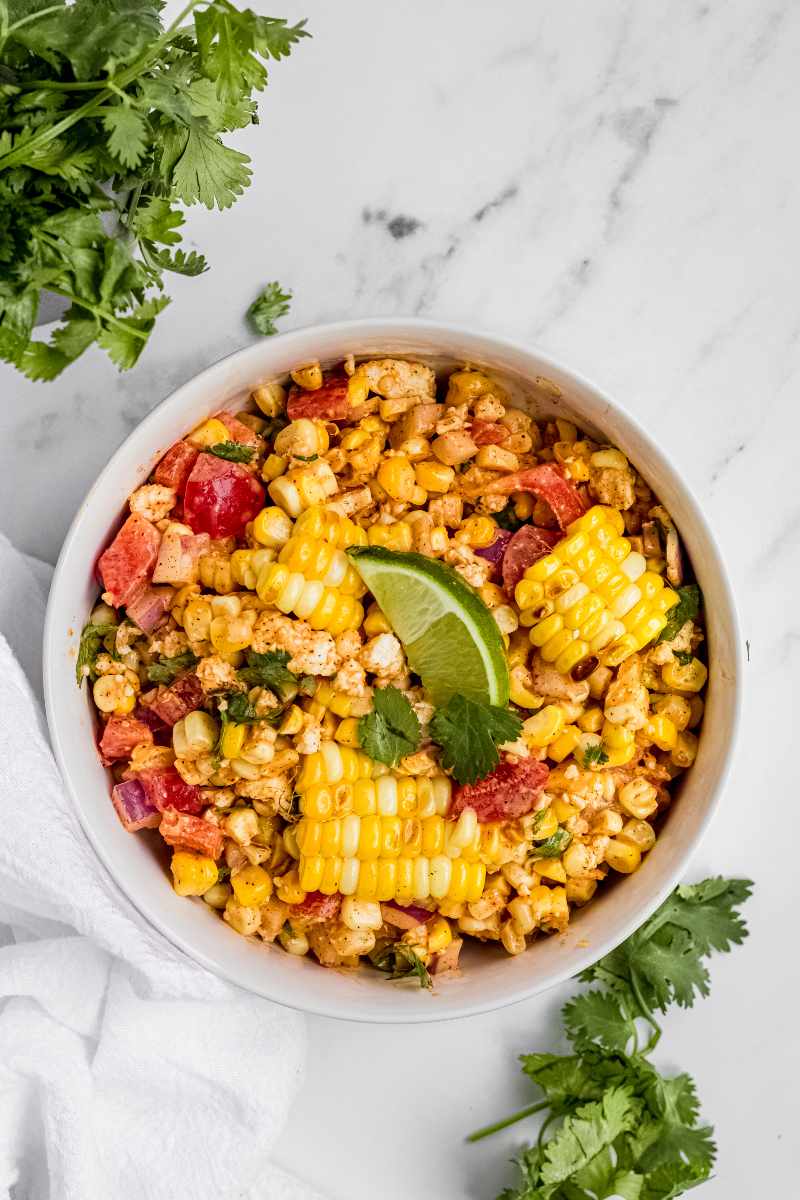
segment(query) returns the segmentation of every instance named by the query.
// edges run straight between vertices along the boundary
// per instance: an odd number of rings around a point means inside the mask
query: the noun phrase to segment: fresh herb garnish
[[[220,458],[237,463],[250,463],[255,453],[254,448],[235,441],[228,441],[208,446],[208,452]]]
[[[693,653],[690,651],[674,650],[673,653],[675,658],[681,666],[689,665],[693,661],[694,657]]]
[[[157,663],[150,664],[147,668],[147,678],[151,683],[170,685],[179,674],[194,667],[199,661],[196,655],[188,650],[180,654],[172,657],[161,657]]]
[[[533,858],[552,858],[559,857],[572,841],[572,834],[564,828],[560,828],[544,841],[533,847]]]
[[[599,743],[597,744],[589,743],[582,749],[582,764],[585,768],[591,765],[602,765],[608,762],[608,755]]]
[[[510,532],[516,532],[522,525],[526,523],[526,519],[522,519],[516,516],[513,502],[509,501],[505,508],[498,513],[493,514],[493,518],[499,527]]]
[[[247,665],[237,672],[239,678],[250,686],[260,686],[269,688],[284,702],[294,699],[298,692],[304,695],[313,695],[317,682],[312,675],[298,675],[289,670],[287,665],[291,657],[289,653],[281,650],[263,653],[247,650]]]
[[[273,335],[278,331],[274,322],[288,313],[292,296],[292,292],[284,292],[278,282],[274,281],[266,285],[262,292],[250,306],[246,314],[255,331],[265,336]]]
[[[217,883],[222,883],[230,877],[231,873],[231,868],[226,865],[218,865],[218,876]]]
[[[375,689],[373,696],[374,710],[360,718],[358,728],[359,745],[370,757],[392,767],[402,758],[416,751],[422,738],[419,720],[410,703],[400,690],[391,685]]]
[[[76,663],[76,679],[79,687],[85,678],[95,679],[95,663],[100,652],[108,648],[104,645],[105,639],[112,635],[116,636],[118,626],[111,623],[94,624],[90,622],[82,629]]]
[[[162,309],[170,302],[162,290],[165,270],[192,276],[207,269],[202,255],[177,248],[186,205],[227,208],[250,185],[250,158],[224,142],[220,136],[258,121],[253,95],[267,85],[266,61],[283,59],[306,33],[302,26],[237,8],[231,0],[187,0],[175,21],[164,31],[161,21],[162,0],[41,0],[0,4],[0,354],[34,380],[52,379],[96,342],[121,370],[134,366]],[[54,291],[70,304],[49,343],[32,338],[41,292]]]
[[[522,729],[522,720],[508,709],[479,702],[454,694],[443,708],[437,710],[429,726],[430,737],[442,747],[442,764],[460,784],[473,783],[489,774],[499,762],[498,746],[517,739]]]
[[[220,697],[226,701],[225,705],[218,708],[223,724],[230,723],[238,724],[253,723],[270,719],[270,715],[264,716],[260,715],[245,693],[239,692],[229,692]]]
[[[319,460],[319,454],[315,453],[308,456],[294,454],[292,456],[295,460],[309,463]]]
[[[420,987],[428,989],[432,988],[432,979],[424,963],[413,947],[403,942],[394,942],[386,945],[376,947],[369,955],[369,959],[375,968],[388,974],[390,979],[417,977]]]
[[[657,641],[669,641],[675,638],[687,620],[694,620],[698,615],[702,599],[699,587],[695,584],[689,584],[675,589],[679,597],[678,601],[667,613],[668,620]]]
[[[724,951],[741,942],[748,932],[737,910],[750,894],[752,884],[748,880],[715,878],[679,888],[631,938],[580,975],[583,981],[600,985],[568,1002],[562,1010],[564,1030],[574,1052],[567,1055],[536,1053],[521,1056],[522,1069],[545,1096],[513,1115],[473,1133],[467,1140],[476,1141],[537,1112],[546,1114],[536,1143],[524,1149],[517,1161],[522,1177],[519,1187],[505,1190],[497,1200],[580,1200],[616,1196],[631,1200],[670,1200],[709,1178],[715,1157],[712,1128],[699,1123],[699,1104],[694,1082],[688,1075],[662,1076],[648,1059],[662,1033],[655,1015],[673,1002],[690,1007],[697,994],[708,994],[708,975],[703,961],[713,950]]]

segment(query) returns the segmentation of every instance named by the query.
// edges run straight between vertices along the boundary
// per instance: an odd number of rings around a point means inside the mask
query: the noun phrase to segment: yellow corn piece
[[[343,631],[359,627],[363,619],[364,611],[360,602],[350,595],[345,595],[335,588],[326,587],[321,580],[308,580],[298,571],[291,571],[285,563],[270,563],[263,568],[258,577],[256,588],[259,597],[264,603],[273,605],[286,614],[293,612],[317,630],[326,630],[335,636]]]
[[[515,589],[517,607],[531,614],[530,640],[545,661],[553,663],[558,671],[567,675],[583,659],[596,655],[602,665],[615,666],[654,639],[666,625],[668,611],[679,601],[676,593],[666,586],[660,575],[648,570],[646,561],[622,534],[625,526],[618,510],[597,504],[568,527],[564,538],[551,552],[529,567]]]
[[[216,862],[208,857],[182,851],[174,853],[171,862],[171,870],[173,877],[173,888],[178,895],[185,896],[203,895],[217,881],[219,873]]]
[[[335,742],[324,742],[317,753],[307,756],[295,785],[302,817],[294,829],[300,858],[299,881],[305,891],[339,892],[363,900],[395,900],[406,903],[429,898],[471,902],[482,894],[486,872],[485,864],[479,860],[482,832],[474,812],[469,809],[456,820],[446,820],[451,794],[451,781],[446,775],[418,778],[398,775],[389,771],[379,773],[379,766],[357,749]]]
[[[280,551],[278,561],[286,565],[290,571],[301,573],[307,580],[319,580],[328,587],[337,589],[344,595],[359,597],[365,593],[366,589],[359,575],[343,551],[327,541],[317,539],[300,532],[291,537]]]
[[[411,526],[405,521],[398,521],[389,525],[374,524],[366,531],[369,545],[386,547],[391,550],[405,552],[411,550],[413,542],[413,536]]]
[[[233,582],[239,586],[251,591],[255,590],[258,577],[264,566],[275,559],[275,549],[263,548],[265,549],[243,549],[234,551],[230,558],[230,568]]]
[[[354,522],[334,511],[315,505],[307,509],[298,519],[295,526],[296,533],[329,542],[343,550],[354,545],[365,545],[367,541],[366,532]]]

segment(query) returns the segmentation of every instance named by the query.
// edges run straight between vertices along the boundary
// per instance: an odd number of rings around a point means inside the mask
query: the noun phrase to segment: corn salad
[[[338,968],[409,960],[438,974],[455,968],[465,936],[519,954],[541,937],[564,931],[574,908],[587,904],[604,881],[642,869],[670,805],[673,782],[696,758],[706,676],[697,590],[670,516],[620,449],[597,443],[567,419],[534,419],[496,378],[468,366],[438,378],[426,364],[388,357],[323,370],[319,363],[299,364],[288,380],[258,385],[242,412],[212,415],[167,451],[148,481],[129,497],[129,515],[98,563],[104,588],[82,636],[78,678],[88,678],[99,722],[99,751],[112,776],[112,800],[126,830],[159,829],[174,890],[213,909],[237,933]],[[368,592],[347,551],[358,546],[436,558],[464,579],[495,620],[505,647],[511,710],[521,719],[520,735],[500,747],[501,765],[473,786],[458,787],[426,730],[435,710],[390,623]],[[403,692],[422,725],[421,747],[389,767],[361,748],[360,721],[373,711],[375,690],[389,684]]]

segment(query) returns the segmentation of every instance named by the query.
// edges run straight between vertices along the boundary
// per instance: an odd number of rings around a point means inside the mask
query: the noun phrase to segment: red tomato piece
[[[553,463],[543,463],[535,467],[505,475],[483,486],[481,490],[485,494],[509,494],[515,492],[530,492],[547,503],[552,510],[562,531],[585,512],[584,502],[578,490]]]
[[[99,558],[98,568],[105,590],[110,593],[115,608],[123,605],[147,583],[157,560],[161,537],[159,531],[148,521],[137,514],[132,514],[126,520],[111,544]]]
[[[341,902],[341,895],[328,895],[316,891],[307,893],[305,900],[299,903],[290,906],[290,915],[309,921],[319,922],[331,919],[337,915]]]
[[[545,763],[530,758],[514,763],[504,760],[486,777],[473,784],[460,785],[455,790],[448,817],[456,817],[467,808],[474,808],[479,822],[504,821],[516,819],[530,812],[545,787],[549,774],[549,769]]]
[[[227,411],[221,411],[213,415],[223,423],[228,431],[231,440],[253,448],[258,448],[260,444],[260,439],[254,431]]]
[[[523,576],[526,569],[548,553],[562,538],[562,532],[555,530],[548,530],[528,523],[515,532],[507,546],[502,562],[503,585],[507,594],[511,596],[516,585]]]
[[[478,419],[473,419],[470,430],[470,435],[477,446],[503,444],[510,432],[508,428],[498,423],[485,421]]]
[[[222,853],[224,838],[221,830],[204,819],[171,807],[166,809],[161,819],[159,830],[162,837],[169,845],[200,853],[216,860]]]
[[[173,488],[178,495],[182,495],[185,489],[186,483],[198,457],[199,449],[184,440],[176,443],[169,449],[157,465],[153,473],[154,483]]]
[[[287,400],[287,415],[291,421],[303,417],[334,421],[343,421],[353,414],[353,410],[348,397],[348,377],[342,373],[333,375],[326,379],[321,387],[313,392],[293,387]]]
[[[186,486],[184,501],[184,519],[195,533],[207,533],[214,539],[241,535],[247,523],[252,520],[264,505],[265,491],[252,474],[239,464],[226,461],[213,455],[201,453],[193,468]]]
[[[150,702],[149,707],[166,725],[172,726],[202,705],[205,695],[201,684],[196,674],[189,673],[174,681],[169,687],[160,687],[154,699]]]
[[[133,716],[123,716],[111,715],[105,725],[99,744],[100,758],[106,766],[116,760],[129,758],[135,747],[141,744],[153,744],[153,734],[148,725]]]
[[[137,773],[135,777],[142,783],[148,803],[163,813],[170,807],[182,813],[197,813],[201,811],[203,804],[199,788],[186,783],[174,768],[148,768]]]

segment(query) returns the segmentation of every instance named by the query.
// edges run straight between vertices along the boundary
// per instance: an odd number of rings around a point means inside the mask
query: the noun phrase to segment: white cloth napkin
[[[74,815],[49,748],[40,704],[41,636],[50,567],[17,553],[0,535],[0,1054],[0,1197],[25,1200],[105,1200],[109,1197],[168,1200],[321,1200],[317,1194],[268,1163],[301,1079],[306,1046],[302,1017],[224,983],[190,961],[146,925],[97,860]]]

